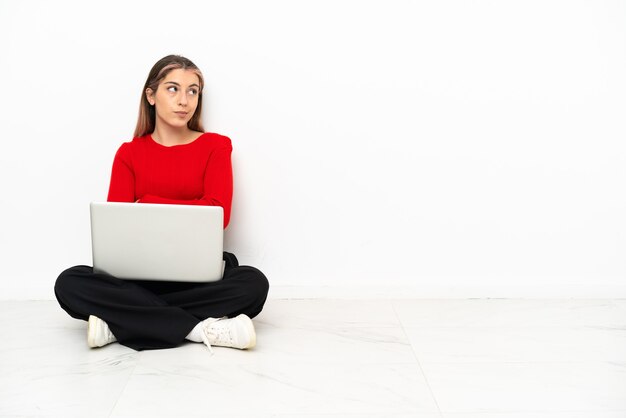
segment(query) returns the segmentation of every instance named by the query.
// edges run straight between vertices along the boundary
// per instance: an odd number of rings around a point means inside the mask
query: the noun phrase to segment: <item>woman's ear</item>
[[[147,88],[145,92],[147,100],[148,101],[150,105],[154,106],[155,102],[154,97],[154,93],[152,89],[151,88]]]

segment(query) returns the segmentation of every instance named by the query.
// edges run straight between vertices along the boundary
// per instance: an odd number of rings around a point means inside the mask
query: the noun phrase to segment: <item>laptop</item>
[[[121,279],[196,282],[208,282],[220,280],[224,271],[223,252],[223,211],[222,207],[160,204],[126,203],[108,202],[104,203],[92,202],[90,206],[92,249],[94,272],[107,274]]]

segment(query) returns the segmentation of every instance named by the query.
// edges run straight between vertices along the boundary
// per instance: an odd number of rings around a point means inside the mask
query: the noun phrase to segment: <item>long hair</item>
[[[188,128],[195,131],[204,132],[201,118],[202,110],[202,93],[204,85],[204,80],[201,72],[197,66],[190,60],[184,57],[177,55],[168,55],[155,63],[150,72],[141,93],[141,97],[137,125],[134,133],[134,137],[140,137],[153,132],[155,128],[156,116],[155,107],[148,102],[145,91],[149,88],[156,93],[159,83],[166,77],[168,73],[175,69],[191,70],[198,76],[200,85],[198,99],[198,104],[194,114],[188,124]]]

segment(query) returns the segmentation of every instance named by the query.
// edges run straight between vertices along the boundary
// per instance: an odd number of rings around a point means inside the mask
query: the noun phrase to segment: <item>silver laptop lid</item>
[[[92,246],[94,272],[108,274],[122,279],[179,281],[192,282],[207,282],[221,279],[223,272],[223,211],[222,207],[129,203],[95,203],[90,203]]]

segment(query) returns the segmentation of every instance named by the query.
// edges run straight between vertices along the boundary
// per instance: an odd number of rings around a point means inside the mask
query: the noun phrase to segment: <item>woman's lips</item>
[[[180,117],[183,118],[187,116],[188,112],[173,112],[176,114]]]

